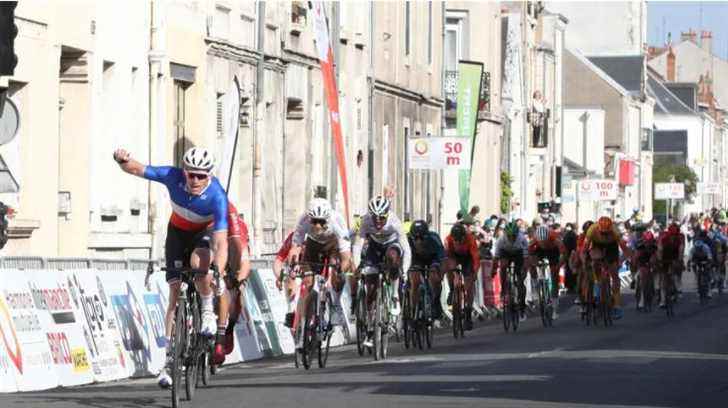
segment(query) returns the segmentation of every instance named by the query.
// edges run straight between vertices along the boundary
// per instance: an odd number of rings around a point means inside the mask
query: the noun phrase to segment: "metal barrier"
[[[10,257],[0,257],[0,268],[5,269],[56,269],[60,270],[87,269],[91,268],[99,270],[106,270],[110,271],[119,270],[146,270],[151,261],[156,265],[163,264],[163,261],[155,261],[144,259],[103,259],[81,258],[50,258],[26,256],[12,256]],[[250,266],[254,269],[267,269],[272,268],[273,259],[253,259]]]
[[[46,268],[46,259],[42,257],[28,257],[15,256],[11,257],[6,257],[0,258],[0,266],[3,268],[24,270],[25,269],[42,269]]]
[[[89,259],[85,258],[47,258],[46,261],[46,267],[50,269],[66,270],[81,269],[86,269],[91,268],[91,264]]]

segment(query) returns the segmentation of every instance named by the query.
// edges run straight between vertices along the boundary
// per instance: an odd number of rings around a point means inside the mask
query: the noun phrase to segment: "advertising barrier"
[[[40,324],[45,330],[45,334],[50,350],[53,364],[60,386],[71,386],[91,383],[95,380],[91,367],[91,358],[87,342],[83,333],[84,325],[82,321],[76,318],[73,307],[73,299],[69,288],[70,284],[60,271],[36,270],[24,270],[24,274],[39,318]]]

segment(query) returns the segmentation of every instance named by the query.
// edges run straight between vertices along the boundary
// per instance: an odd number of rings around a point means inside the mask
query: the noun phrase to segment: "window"
[[[410,45],[411,37],[410,39],[411,19],[411,5],[408,0],[405,4],[405,55],[410,56],[410,49],[411,43]]]
[[[306,25],[307,17],[307,7],[305,3],[301,1],[293,1],[291,4],[291,23],[297,24]]]
[[[214,37],[223,38],[229,38],[229,32],[230,27],[229,15],[230,9],[219,5],[217,5],[215,9],[215,13],[213,19],[213,26],[214,30],[213,35]]]
[[[186,90],[190,85],[184,81],[174,80],[174,102],[175,110],[173,119],[175,140],[174,153],[175,166],[180,167],[182,162],[182,157],[187,147],[186,132]]]
[[[456,105],[458,80],[458,65],[459,61],[462,57],[461,52],[462,41],[461,34],[461,19],[457,18],[448,18],[446,22],[444,43],[445,53],[444,70],[445,68],[445,82],[444,86],[446,101],[446,109],[455,109]]]

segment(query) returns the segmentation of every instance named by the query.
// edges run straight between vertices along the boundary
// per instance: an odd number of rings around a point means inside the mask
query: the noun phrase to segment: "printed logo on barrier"
[[[419,155],[423,155],[427,153],[429,149],[429,146],[427,141],[423,140],[418,140],[415,144],[414,148],[416,153]]]
[[[22,356],[20,344],[17,338],[17,334],[13,322],[6,304],[3,298],[0,296],[0,336],[2,338],[5,349],[12,362],[21,374],[23,373]],[[11,340],[7,338],[11,336]]]
[[[127,281],[127,294],[123,295],[111,295],[110,298],[119,326],[124,348],[129,351],[140,351],[148,358],[150,358],[147,339],[149,338],[149,329],[138,301],[129,283]]]
[[[70,365],[72,361],[71,351],[69,343],[65,333],[47,333],[46,335],[54,364],[59,365]]]
[[[88,357],[86,351],[83,347],[71,349],[71,355],[74,371],[76,373],[84,373],[89,371],[90,367]]]
[[[166,346],[164,322],[166,313],[162,305],[160,294],[144,294],[143,297],[148,317],[149,315],[153,333],[156,343],[159,348],[163,348]]]
[[[36,309],[43,310],[47,310],[51,315],[56,324],[75,323],[75,318],[71,304],[72,298],[67,289],[59,284],[57,288],[39,289],[35,283],[29,283],[29,287]]]

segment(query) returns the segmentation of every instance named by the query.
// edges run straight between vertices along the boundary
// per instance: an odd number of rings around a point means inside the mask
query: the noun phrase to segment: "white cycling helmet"
[[[331,212],[331,206],[329,202],[325,199],[321,198],[314,198],[310,203],[309,208],[307,214],[310,218],[317,219],[323,219],[328,220],[330,216]]]
[[[368,208],[370,213],[375,216],[380,217],[386,217],[388,214],[391,206],[390,202],[386,197],[379,196],[372,199],[369,203]]]
[[[183,157],[183,164],[185,169],[203,171],[208,173],[211,172],[214,166],[215,162],[213,154],[204,148],[198,147],[192,147],[186,151]]]
[[[538,241],[544,241],[548,239],[549,231],[548,227],[542,225],[537,228],[535,232],[535,236]]]

